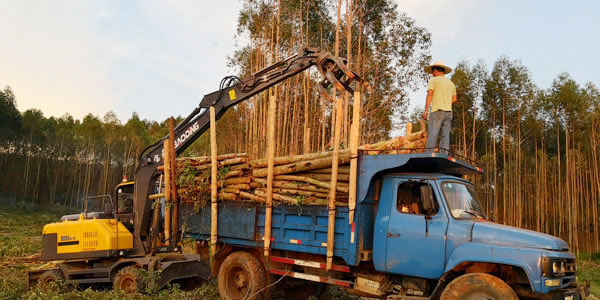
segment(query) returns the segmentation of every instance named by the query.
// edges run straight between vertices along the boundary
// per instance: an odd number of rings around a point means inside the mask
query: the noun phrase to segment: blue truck
[[[583,289],[576,283],[576,261],[566,242],[554,236],[497,224],[486,217],[476,195],[475,188],[464,176],[483,173],[481,169],[445,153],[370,155],[358,153],[357,198],[354,222],[349,223],[349,207],[336,207],[333,266],[326,270],[328,207],[281,205],[273,207],[271,249],[269,257],[263,256],[263,240],[266,208],[259,204],[222,201],[218,208],[218,249],[214,255],[209,254],[210,220],[210,206],[205,207],[194,213],[189,206],[181,218],[186,227],[186,235],[196,240],[197,253],[211,258],[210,266],[212,275],[217,277],[221,296],[225,299],[251,299],[263,296],[268,287],[282,278],[293,281],[286,289],[298,297],[318,296],[326,284],[337,285],[351,295],[380,298],[413,299],[582,299]]]

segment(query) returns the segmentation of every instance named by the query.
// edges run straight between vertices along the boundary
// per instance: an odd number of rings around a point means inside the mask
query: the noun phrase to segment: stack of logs
[[[294,205],[327,205],[331,179],[331,169],[333,152],[329,151],[302,155],[275,157],[274,164],[273,199],[280,203]],[[218,163],[218,199],[225,200],[252,201],[262,203],[266,201],[267,173],[267,159],[249,160],[246,153],[218,155],[217,159]],[[177,158],[176,168],[178,193],[182,201],[195,202],[201,207],[210,201],[210,181],[211,159],[207,157],[199,157]],[[399,154],[423,151],[426,141],[426,132],[420,131],[386,141],[361,146],[360,149],[369,150],[366,154]],[[336,201],[338,206],[347,206],[350,176],[350,169],[349,165],[351,156],[349,149],[339,150],[338,163],[338,173]]]

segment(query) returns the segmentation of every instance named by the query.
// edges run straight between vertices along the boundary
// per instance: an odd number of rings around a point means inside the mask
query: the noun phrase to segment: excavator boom
[[[210,127],[208,108],[214,107],[217,121],[229,108],[240,103],[290,77],[294,76],[315,65],[324,78],[317,86],[324,96],[328,96],[325,89],[332,85],[336,90],[353,92],[350,86],[353,81],[361,81],[360,77],[345,66],[345,60],[335,57],[329,53],[318,48],[306,47],[298,53],[272,65],[244,79],[240,79],[234,76],[224,77],[218,90],[204,96],[198,106],[180,123],[176,126],[174,134],[174,142],[176,156],[182,153]],[[151,201],[147,198],[152,193],[160,173],[157,169],[163,162],[163,141],[169,137],[165,137],[145,149],[140,156],[140,167],[136,170],[134,202],[134,255],[144,255],[149,252],[148,237],[151,212]]]

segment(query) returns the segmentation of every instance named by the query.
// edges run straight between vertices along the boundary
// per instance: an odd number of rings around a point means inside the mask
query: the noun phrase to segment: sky
[[[233,54],[237,43],[244,43],[236,35],[237,19],[241,4],[238,0],[118,1],[73,0],[55,1],[33,0],[22,1],[0,0],[0,89],[9,84],[13,90],[20,110],[39,108],[47,116],[61,116],[66,112],[79,119],[90,112],[101,117],[108,111],[114,111],[124,123],[134,111],[145,119],[161,120],[171,116],[186,115],[197,105],[204,95],[216,90],[222,77],[235,73],[227,65],[227,56]],[[451,67],[464,58],[472,62],[482,59],[491,67],[496,59],[503,55],[519,60],[530,69],[535,82],[542,88],[548,88],[558,73],[567,72],[579,83],[592,82],[600,87],[600,39],[596,37],[600,31],[600,1],[515,0],[397,0],[399,9],[415,19],[417,24],[428,29],[432,35],[433,60],[441,60]],[[411,106],[424,105],[425,89],[411,93]]]

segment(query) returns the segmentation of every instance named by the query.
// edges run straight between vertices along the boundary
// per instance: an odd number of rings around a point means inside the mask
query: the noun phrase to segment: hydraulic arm
[[[217,120],[224,115],[227,109],[269,88],[286,79],[298,74],[315,65],[324,78],[318,85],[319,90],[324,91],[329,85],[341,91],[353,92],[349,85],[355,80],[360,80],[358,75],[346,68],[344,61],[333,56],[329,53],[318,48],[304,48],[300,52],[270,66],[244,79],[240,79],[234,76],[224,77],[218,90],[204,96],[200,103],[175,129],[175,154],[178,155],[182,153],[210,127],[208,108],[214,106]],[[140,157],[140,166],[136,172],[134,204],[134,255],[144,255],[149,252],[148,238],[151,203],[147,196],[153,193],[153,189],[160,173],[157,169],[163,162],[163,141],[169,137],[167,136],[144,150]],[[328,93],[322,93],[326,98]]]

